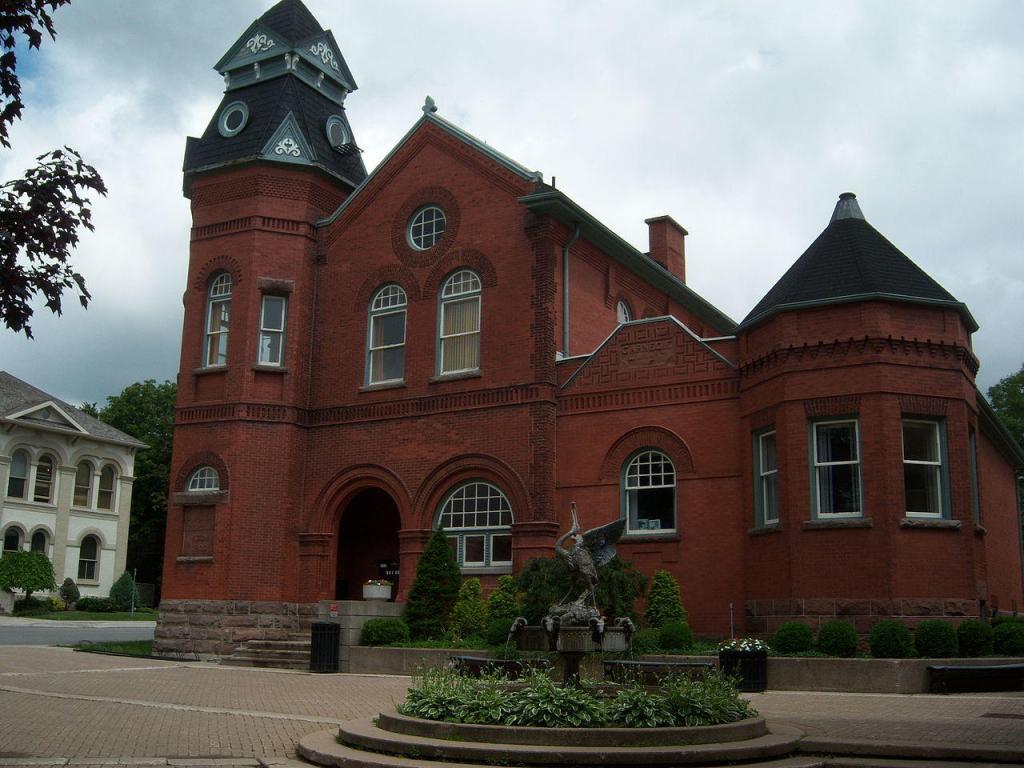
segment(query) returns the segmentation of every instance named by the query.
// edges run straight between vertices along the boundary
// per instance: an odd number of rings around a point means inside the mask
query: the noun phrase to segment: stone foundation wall
[[[802,621],[816,631],[825,622],[837,619],[845,620],[853,624],[859,634],[867,634],[875,624],[886,619],[897,619],[913,629],[922,621],[932,619],[944,619],[956,622],[966,618],[977,618],[979,611],[978,601],[956,598],[926,598],[864,599],[829,598],[807,598],[746,601],[745,610],[746,631],[751,634],[771,634],[783,623],[789,621]]]
[[[154,639],[154,654],[209,659],[232,654],[237,646],[249,640],[289,640],[294,635],[309,636],[311,623],[317,619],[318,607],[316,603],[192,600],[163,600],[160,605]]]

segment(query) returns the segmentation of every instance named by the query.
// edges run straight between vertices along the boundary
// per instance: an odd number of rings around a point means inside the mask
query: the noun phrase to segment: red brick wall
[[[1012,470],[984,432],[979,429],[978,438],[981,522],[986,534],[978,537],[983,546],[987,567],[984,575],[989,607],[1009,612],[1024,610],[1024,590],[1021,571],[1021,535],[1019,519],[1017,515],[1016,481]]]

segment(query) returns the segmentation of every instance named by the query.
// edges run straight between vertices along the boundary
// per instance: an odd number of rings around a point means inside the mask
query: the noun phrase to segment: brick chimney
[[[649,228],[649,257],[660,264],[685,284],[685,237],[689,232],[668,215],[644,219]]]

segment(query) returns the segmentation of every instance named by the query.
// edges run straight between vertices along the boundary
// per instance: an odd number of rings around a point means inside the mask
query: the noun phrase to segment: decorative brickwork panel
[[[939,416],[945,416],[948,409],[948,401],[943,399],[935,398],[912,396],[901,396],[899,400],[902,413],[906,415]]]
[[[845,396],[838,397],[819,398],[805,401],[804,406],[807,416],[811,418],[852,415],[858,413],[860,406],[860,396]]]
[[[193,507],[185,507],[183,518],[183,530],[181,555],[187,557],[213,556],[215,509],[211,506],[195,506]]]

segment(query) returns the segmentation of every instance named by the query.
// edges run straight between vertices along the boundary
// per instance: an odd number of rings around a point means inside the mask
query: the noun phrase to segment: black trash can
[[[321,673],[335,673],[339,671],[340,624],[325,622],[314,622],[311,627],[310,671]]]
[[[723,649],[718,652],[721,670],[727,675],[738,678],[737,686],[741,692],[764,692],[767,687],[767,652],[762,650],[743,650]]]

